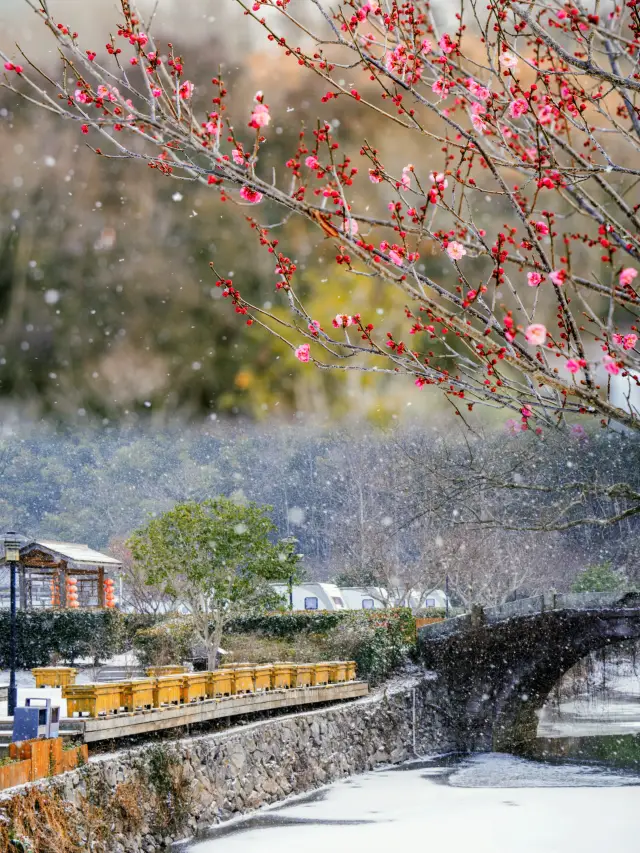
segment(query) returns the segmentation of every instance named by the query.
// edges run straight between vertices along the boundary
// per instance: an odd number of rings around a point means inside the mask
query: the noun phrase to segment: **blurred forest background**
[[[242,208],[220,202],[216,191],[164,177],[133,162],[100,159],[87,148],[76,124],[66,123],[0,89],[0,317],[0,396],[28,404],[32,411],[66,419],[78,416],[124,419],[154,411],[167,419],[213,412],[255,418],[302,411],[340,419],[356,414],[383,424],[408,401],[425,413],[447,405],[436,395],[417,395],[410,379],[387,379],[354,372],[335,374],[301,367],[289,349],[261,331],[248,329],[222,297],[208,263],[214,260],[220,273],[232,277],[247,298],[278,312],[282,295],[275,292],[272,260],[246,225]],[[285,179],[284,163],[295,150],[301,122],[313,129],[318,117],[329,120],[340,143],[352,149],[374,133],[375,115],[342,100],[322,105],[323,85],[275,52],[232,2],[189,0],[189,15],[180,14],[178,2],[161,0],[153,27],[159,42],[175,41],[186,58],[190,78],[206,82],[221,65],[232,96],[232,117],[238,127],[245,127],[255,91],[263,88],[274,117],[261,166]],[[373,306],[382,325],[390,309],[391,290],[374,279],[351,276],[333,262],[334,246],[302,221],[290,220],[282,246],[299,268],[298,284],[313,313],[327,326],[338,310],[350,313]],[[43,25],[21,0],[0,0],[0,28],[5,48],[15,40],[33,60],[55,74],[55,48]],[[84,42],[99,50],[118,18],[116,3],[52,1],[51,8],[59,20],[73,21]],[[424,163],[438,152],[417,152],[417,140],[386,130],[382,154],[397,172],[414,156]],[[425,258],[432,275],[447,269],[442,259]],[[196,90],[196,104],[205,107],[211,94],[205,85]],[[276,221],[280,214],[265,207],[265,221]],[[363,192],[378,192],[364,180]],[[396,305],[396,321],[405,319]]]

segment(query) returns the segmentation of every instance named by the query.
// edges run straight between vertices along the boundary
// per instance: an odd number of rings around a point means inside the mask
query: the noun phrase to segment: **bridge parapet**
[[[612,593],[569,593],[563,594],[549,593],[518,600],[489,608],[476,608],[475,612],[461,615],[442,622],[425,626],[419,629],[419,634],[425,639],[450,636],[459,632],[466,632],[479,624],[491,625],[510,619],[536,615],[553,611],[563,610],[582,611],[640,606],[640,594],[614,592]]]

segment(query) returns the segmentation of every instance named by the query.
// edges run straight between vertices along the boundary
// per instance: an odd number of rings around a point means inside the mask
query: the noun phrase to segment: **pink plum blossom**
[[[254,107],[251,115],[251,119],[248,126],[257,129],[267,126],[270,122],[271,118],[268,106],[262,103],[257,103]]]
[[[541,346],[545,343],[547,332],[546,328],[543,324],[537,323],[529,325],[525,331],[525,338],[532,346]]]
[[[432,85],[432,91],[442,97],[446,97],[449,93],[449,89],[451,84],[448,81],[441,77],[436,80]]]
[[[403,258],[396,249],[390,249],[389,252],[389,258],[395,265],[399,266],[403,266]]]
[[[448,244],[446,248],[447,253],[452,260],[457,261],[461,259],[467,252],[464,246],[458,242],[453,241]]]
[[[239,149],[235,148],[232,151],[232,156],[233,160],[236,165],[245,165],[245,159],[242,153]]]
[[[179,93],[181,99],[189,99],[192,97],[195,87],[192,82],[187,80],[180,86]]]
[[[605,355],[603,360],[604,368],[610,375],[616,375],[620,373],[620,369],[615,359],[608,355]]]
[[[452,41],[450,36],[446,32],[439,40],[438,44],[442,51],[446,54],[448,54],[452,52],[456,46],[455,42]]]
[[[473,114],[471,117],[471,121],[474,128],[478,133],[483,133],[486,131],[487,127],[486,123],[477,115]]]
[[[359,231],[359,227],[358,223],[355,219],[351,218],[352,219],[347,219],[343,222],[342,229],[346,234],[350,234],[352,236],[356,236]]]
[[[263,194],[247,186],[243,186],[240,191],[240,196],[246,201],[252,204],[256,204],[260,202],[263,198]]]
[[[503,68],[508,69],[515,68],[518,63],[518,58],[512,53],[508,51],[501,52],[499,59],[500,64]]]
[[[620,284],[624,286],[631,284],[633,280],[638,276],[638,272],[635,268],[629,267],[623,269],[620,273],[619,278]]]
[[[437,184],[441,189],[446,189],[448,186],[448,181],[443,173],[431,173],[429,176],[429,180],[433,183]]]
[[[383,177],[378,170],[373,169],[369,169],[369,178],[372,183],[377,184],[383,181]]]
[[[549,227],[546,221],[541,220],[534,223],[535,228],[538,233],[545,236],[549,234]]]
[[[410,188],[411,180],[411,174],[414,168],[412,164],[408,164],[407,166],[403,167],[402,173],[402,177],[400,183],[399,189],[402,191],[406,191]]]
[[[336,328],[346,328],[354,324],[354,320],[353,317],[345,314],[338,314],[332,321],[332,325]]]
[[[308,155],[305,160],[305,164],[308,168],[313,169],[317,169],[320,165],[319,161],[316,155]]]
[[[538,287],[543,280],[543,276],[537,272],[529,272],[527,275],[528,286],[533,287]]]
[[[550,280],[556,285],[559,286],[563,285],[566,279],[567,275],[566,271],[561,269],[552,271],[549,275]]]
[[[485,102],[490,96],[490,90],[486,87],[469,77],[466,81],[467,87],[472,95]]]
[[[527,101],[523,98],[519,98],[511,102],[509,106],[509,112],[512,117],[517,119],[526,113],[528,109],[528,105]]]
[[[630,350],[635,347],[638,339],[637,335],[632,333],[625,335],[617,334],[617,333],[612,336],[614,343],[626,350]]]
[[[294,353],[295,357],[301,362],[305,363],[309,362],[310,356],[310,346],[308,343],[304,343],[297,348]]]
[[[505,430],[508,434],[513,435],[517,434],[522,431],[522,424],[518,421],[510,417],[505,423]]]
[[[538,119],[541,124],[550,124],[555,116],[554,108],[550,105],[545,105],[538,111]]]

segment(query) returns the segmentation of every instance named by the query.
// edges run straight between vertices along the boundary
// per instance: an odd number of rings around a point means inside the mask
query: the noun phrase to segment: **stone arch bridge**
[[[505,750],[526,753],[536,735],[539,711],[558,680],[581,659],[612,644],[640,638],[640,594],[583,593],[563,595],[551,594],[525,599],[494,608],[473,607],[471,613],[420,628],[419,646],[422,659],[427,668],[437,673],[439,688],[461,748],[476,750]]]

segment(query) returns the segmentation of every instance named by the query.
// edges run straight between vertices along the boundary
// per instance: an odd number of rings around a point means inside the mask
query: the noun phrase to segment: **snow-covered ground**
[[[612,735],[640,733],[640,674],[626,667],[608,667],[605,678],[594,678],[589,687],[572,698],[557,703],[552,700],[545,705],[540,715],[538,735],[542,737],[583,737],[595,735]]]
[[[437,761],[369,773],[352,778],[311,795],[261,811],[248,818],[214,829],[208,839],[183,847],[191,853],[317,853],[357,853],[387,853],[391,850],[446,850],[455,853],[565,853],[603,853],[606,849],[622,853],[637,853],[640,830],[640,777],[589,767],[553,766],[495,754],[467,758],[449,766]]]

